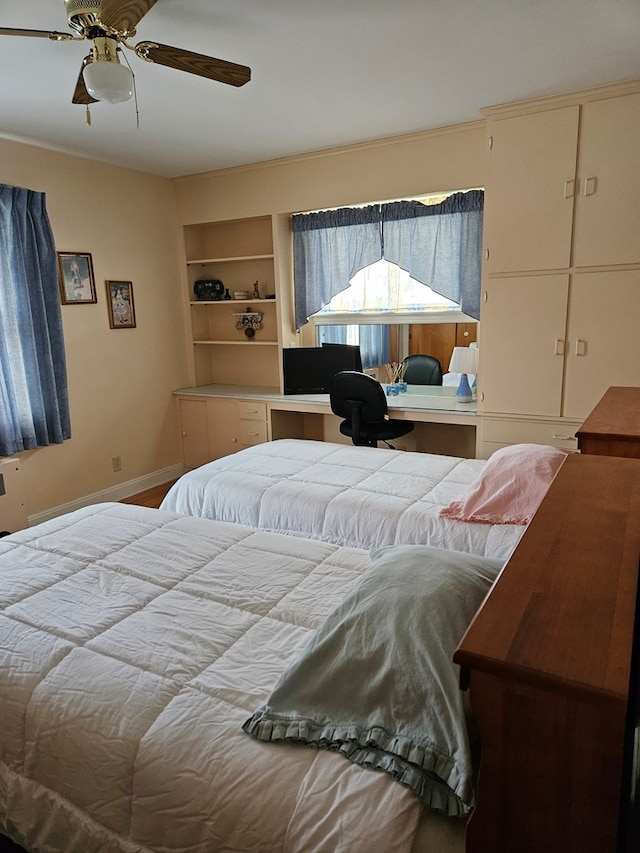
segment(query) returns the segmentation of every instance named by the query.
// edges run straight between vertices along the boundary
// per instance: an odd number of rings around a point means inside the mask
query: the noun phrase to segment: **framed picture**
[[[91,253],[73,253],[57,252],[58,262],[59,282],[62,304],[77,304],[96,303],[97,301]]]
[[[131,328],[136,328],[133,292],[133,287],[132,282],[122,281],[106,281],[107,299],[110,326],[112,329]]]

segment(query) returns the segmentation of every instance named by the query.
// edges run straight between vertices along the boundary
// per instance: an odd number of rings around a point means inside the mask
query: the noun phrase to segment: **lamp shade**
[[[477,374],[478,358],[479,352],[477,348],[465,347],[454,347],[449,366],[449,372],[464,374]]]
[[[130,99],[133,94],[132,74],[130,70],[116,61],[95,61],[87,64],[83,71],[83,77],[88,93],[94,98],[100,101],[106,101],[110,103],[119,103]]]

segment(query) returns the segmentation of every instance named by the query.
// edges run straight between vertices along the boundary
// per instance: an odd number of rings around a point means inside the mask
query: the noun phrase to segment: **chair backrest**
[[[423,385],[442,385],[443,373],[441,364],[437,358],[431,355],[423,354],[414,354],[406,357],[403,361],[404,372],[403,377],[408,384]]]
[[[330,392],[330,402],[333,413],[348,420],[353,420],[355,410],[357,419],[362,423],[379,423],[386,419],[388,412],[386,396],[379,382],[369,375],[354,371],[341,371],[334,376]]]

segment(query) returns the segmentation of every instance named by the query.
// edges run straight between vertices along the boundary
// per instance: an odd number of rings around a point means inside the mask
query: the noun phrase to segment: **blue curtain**
[[[419,202],[399,202],[292,216],[294,251],[294,280],[296,311],[296,329],[300,328],[338,293],[347,288],[355,272],[383,258],[407,271],[416,280],[426,284],[439,294],[459,304],[463,312],[477,319],[480,315],[481,255],[484,193],[480,189],[464,193],[455,193],[438,205],[425,205]]]
[[[297,330],[307,323],[309,317],[331,301],[334,295],[349,287],[349,280],[360,270],[382,258],[382,243],[378,205],[363,208],[346,208],[292,217],[294,260],[295,319]]]
[[[65,355],[54,239],[46,210],[45,194],[0,184],[0,322],[2,333],[0,340],[0,457],[52,443],[59,443],[71,436]]]
[[[390,326],[383,324],[370,324],[368,325],[358,325],[359,343],[363,368],[376,367],[388,363],[390,359]],[[336,343],[347,343],[347,325],[323,325],[318,327],[318,334],[319,342]]]
[[[323,325],[318,328],[318,336],[320,344],[324,343],[347,344],[347,325]]]
[[[390,362],[390,326],[381,324],[359,325],[359,345],[360,345],[363,368],[376,367]]]
[[[456,193],[437,205],[425,205],[418,202],[394,202],[382,206],[384,257],[439,294],[459,304],[464,313],[476,319],[480,318],[480,291],[484,192],[479,190],[465,193]]]

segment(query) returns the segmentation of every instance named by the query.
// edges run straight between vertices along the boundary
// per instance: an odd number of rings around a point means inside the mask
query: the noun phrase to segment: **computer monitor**
[[[321,347],[340,347],[350,349],[356,366],[348,369],[353,369],[362,372],[362,364],[361,353],[359,345],[355,345],[331,342],[323,342]]]
[[[300,347],[283,349],[284,394],[329,394],[332,380],[336,373],[346,370],[363,370],[359,346],[337,344],[319,347]]]

